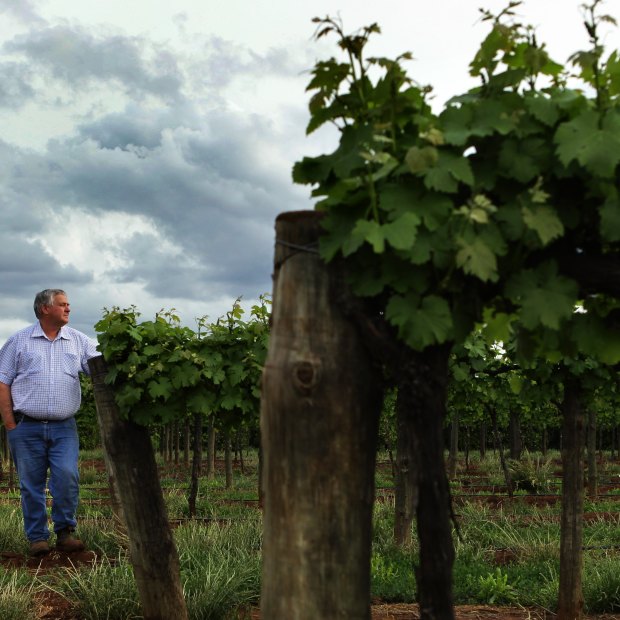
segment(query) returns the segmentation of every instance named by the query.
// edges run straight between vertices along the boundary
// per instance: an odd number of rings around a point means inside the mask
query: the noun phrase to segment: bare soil
[[[556,618],[556,614],[546,610],[529,608],[520,608],[500,607],[481,605],[467,605],[455,607],[455,620],[552,620]],[[419,607],[414,604],[379,604],[372,605],[372,620],[420,620]],[[592,615],[584,616],[584,620],[619,620],[618,615]],[[260,612],[256,609],[252,609],[249,616],[243,614],[240,618],[249,618],[253,620],[260,620]]]
[[[545,610],[488,606],[482,605],[473,605],[469,606],[459,606],[455,608],[455,620],[550,620],[556,618],[556,614]],[[420,616],[417,605],[404,605],[385,605],[373,606],[372,613],[373,620],[419,620]],[[583,616],[590,620],[618,620],[618,615]]]

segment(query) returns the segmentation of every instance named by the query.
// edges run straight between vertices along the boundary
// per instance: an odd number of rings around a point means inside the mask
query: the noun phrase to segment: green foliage
[[[105,381],[114,386],[115,399],[122,415],[144,425],[167,422],[180,419],[192,413],[217,416],[218,427],[226,429],[242,424],[245,418],[255,416],[258,410],[260,376],[266,353],[268,336],[269,300],[264,296],[251,308],[251,321],[243,321],[244,311],[238,299],[232,309],[214,323],[208,323],[205,318],[199,319],[197,332],[181,325],[173,310],[158,313],[153,321],[138,322],[139,314],[135,308],[105,310],[103,318],[96,324],[101,351],[110,369]]]
[[[532,455],[527,451],[520,460],[509,460],[508,467],[516,490],[524,490],[531,493],[545,493],[549,491],[549,484],[551,480],[553,472],[552,463],[550,459]]]
[[[311,73],[308,134],[328,122],[340,131],[340,143],[332,153],[301,159],[293,168],[295,182],[311,185],[317,209],[325,212],[321,252],[325,260],[343,257],[355,295],[372,298],[374,309],[395,329],[401,342],[416,350],[447,342],[463,343],[475,324],[495,315],[495,333],[506,335],[508,325],[517,342],[516,358],[526,363],[537,357],[557,361],[586,347],[589,354],[611,365],[620,359],[620,344],[613,316],[601,310],[600,301],[608,299],[606,287],[584,270],[577,272],[566,265],[600,259],[615,264],[620,236],[620,202],[617,179],[620,161],[620,54],[604,51],[600,30],[614,21],[600,12],[600,0],[594,0],[583,8],[591,48],[572,55],[567,67],[552,60],[532,27],[519,23],[515,13],[520,1],[512,1],[500,13],[481,12],[490,29],[470,65],[470,73],[481,85],[451,99],[437,115],[426,102],[431,88],[419,86],[403,69],[410,53],[392,59],[367,57],[364,50],[370,38],[381,31],[375,24],[348,35],[336,18],[317,19],[317,38],[335,36],[343,55],[318,62]],[[574,313],[577,302],[585,299],[589,323],[596,325],[598,347],[590,345]]]
[[[374,553],[371,558],[371,595],[383,601],[396,602],[407,602],[415,599],[416,586],[411,555],[394,546],[390,551],[384,550],[380,553]]]
[[[584,596],[586,609],[590,612],[599,612],[616,613],[620,612],[620,583],[618,580],[618,572],[617,559],[610,557],[605,557],[586,561],[584,569],[585,574],[583,582]]]
[[[478,597],[487,604],[514,604],[517,599],[517,592],[514,585],[509,583],[507,574],[503,573],[501,568],[497,567],[494,573],[489,573],[485,576],[479,578],[478,589]]]
[[[91,378],[82,374],[81,373],[80,378],[82,397],[81,405],[79,410],[76,415],[76,420],[80,441],[80,447],[87,450],[95,448],[100,445],[99,429],[98,424]]]

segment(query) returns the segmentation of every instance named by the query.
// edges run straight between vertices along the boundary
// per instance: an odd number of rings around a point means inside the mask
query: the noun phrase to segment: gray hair
[[[36,317],[39,318],[41,317],[41,310],[42,306],[48,306],[53,305],[54,298],[58,295],[66,295],[65,291],[61,289],[46,289],[36,294],[34,302],[34,312]]]

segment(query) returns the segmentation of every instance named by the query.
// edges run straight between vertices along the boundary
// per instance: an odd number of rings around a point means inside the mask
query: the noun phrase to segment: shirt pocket
[[[69,375],[74,378],[78,378],[78,375],[81,368],[80,363],[79,356],[75,354],[71,353],[63,353],[63,370],[65,374]]]
[[[20,357],[19,366],[20,364],[19,373],[27,376],[40,374],[43,370],[43,358],[39,353],[31,351],[25,351]]]

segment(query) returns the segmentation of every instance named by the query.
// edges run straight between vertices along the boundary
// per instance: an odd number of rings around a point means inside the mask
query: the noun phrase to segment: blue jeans
[[[75,528],[79,489],[78,459],[79,443],[75,418],[65,420],[45,423],[24,419],[12,430],[7,433],[9,443],[20,482],[21,502],[26,536],[30,542],[49,539],[48,518],[45,493],[48,468],[50,473],[49,480],[49,490],[52,497],[52,507],[51,514],[55,532],[68,528]]]

